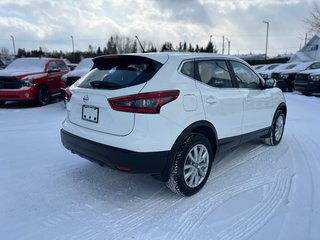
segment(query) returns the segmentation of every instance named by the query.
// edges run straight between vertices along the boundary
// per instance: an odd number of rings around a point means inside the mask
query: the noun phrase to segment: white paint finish
[[[213,166],[210,178],[203,190],[190,198],[182,198],[172,193],[161,183],[146,175],[128,174],[101,167],[72,154],[61,146],[59,131],[65,115],[64,102],[58,102],[39,108],[7,102],[5,108],[0,108],[0,144],[1,148],[0,189],[0,238],[9,240],[58,239],[183,239],[197,240],[234,239],[240,240],[249,239],[255,240],[286,239],[298,240],[305,239],[315,240],[319,239],[320,207],[320,167],[319,156],[320,116],[314,112],[320,108],[320,99],[316,97],[307,97],[293,93],[286,93],[287,102],[289,111],[283,141],[276,147],[263,146],[259,140],[244,144],[232,152],[218,156],[217,161]]]

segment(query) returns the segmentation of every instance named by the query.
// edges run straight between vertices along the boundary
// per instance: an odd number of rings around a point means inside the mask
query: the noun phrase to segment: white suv
[[[287,110],[284,97],[280,89],[274,87],[274,80],[264,80],[247,64],[238,58],[202,53],[154,53],[148,54],[114,55],[104,56],[93,59],[94,65],[92,70],[66,91],[67,115],[61,130],[61,137],[63,145],[72,152],[94,162],[127,172],[148,173],[165,182],[170,189],[185,196],[189,196],[199,191],[208,179],[212,164],[218,151],[231,148],[254,138],[263,138],[269,145],[277,145],[281,140],[284,128]]]

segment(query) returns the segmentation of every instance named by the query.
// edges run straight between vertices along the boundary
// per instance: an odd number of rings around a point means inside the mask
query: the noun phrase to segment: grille
[[[297,74],[296,77],[295,81],[298,82],[308,82],[308,76],[310,75],[306,74]]]
[[[14,77],[1,77],[0,75],[0,89],[18,89],[22,87],[22,83],[18,78]]]
[[[67,86],[70,86],[77,81],[80,77],[67,77],[67,81],[66,82]]]
[[[276,79],[280,79],[280,73],[272,73],[271,76],[271,78]]]

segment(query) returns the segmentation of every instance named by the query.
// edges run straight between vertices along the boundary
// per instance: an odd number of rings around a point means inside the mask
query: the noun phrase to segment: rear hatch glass
[[[111,56],[95,58],[94,63],[93,70],[84,78],[79,82],[78,87],[81,88],[92,88],[113,90],[130,87],[144,83],[151,79],[156,73],[160,68],[162,64],[152,59],[139,56],[124,55],[120,56]]]

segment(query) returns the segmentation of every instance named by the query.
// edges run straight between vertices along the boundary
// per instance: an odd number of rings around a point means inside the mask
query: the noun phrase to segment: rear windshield
[[[83,78],[80,81],[78,87],[83,88],[88,88],[111,89],[109,90],[124,88],[144,83],[151,79],[161,67],[162,64],[154,60],[147,58],[139,56],[112,56],[100,57],[93,60],[94,63],[93,70]]]

